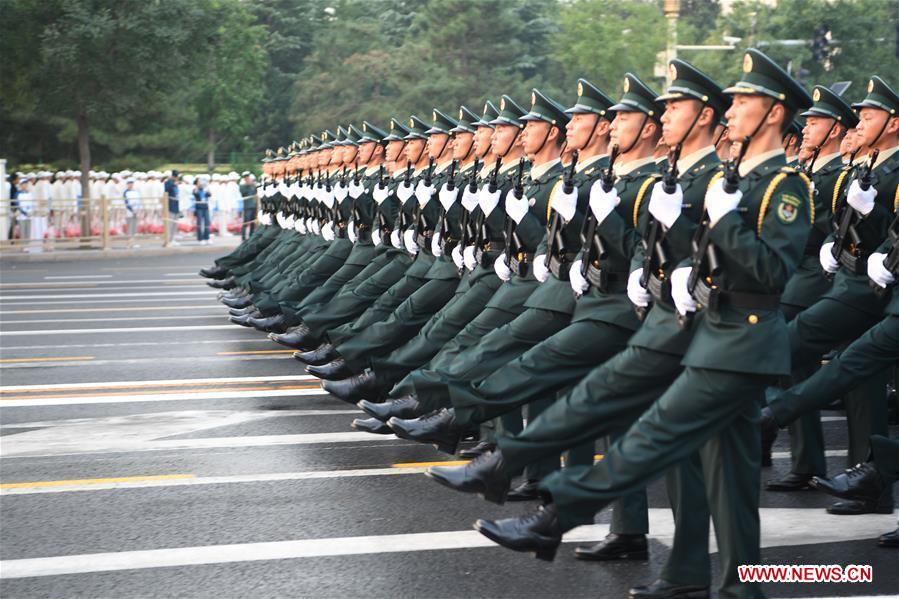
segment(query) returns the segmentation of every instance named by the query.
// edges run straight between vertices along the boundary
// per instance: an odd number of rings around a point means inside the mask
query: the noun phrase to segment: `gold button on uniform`
[[[750,314],[747,319],[749,323],[753,325],[757,324],[759,320],[758,316],[754,314]]]

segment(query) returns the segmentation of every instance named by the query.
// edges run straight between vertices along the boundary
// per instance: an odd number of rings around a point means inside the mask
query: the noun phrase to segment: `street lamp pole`
[[[679,16],[680,0],[664,0],[663,9],[667,22],[667,63],[677,57],[677,21]],[[666,67],[666,87],[671,84],[671,80],[669,71]]]

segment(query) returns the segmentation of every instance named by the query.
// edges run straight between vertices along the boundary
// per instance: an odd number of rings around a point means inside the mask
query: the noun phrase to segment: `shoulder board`
[[[636,197],[633,209],[633,226],[638,227],[638,219],[640,207],[645,196],[650,187],[656,182],[662,179],[662,175],[659,173],[653,173],[646,178],[641,184]]]

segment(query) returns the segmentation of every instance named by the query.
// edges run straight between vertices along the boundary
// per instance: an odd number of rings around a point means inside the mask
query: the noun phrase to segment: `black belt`
[[[474,255],[476,260],[481,266],[488,267],[493,267],[493,262],[499,254],[505,249],[505,245],[503,241],[489,241],[482,247],[476,247]]]
[[[842,267],[854,274],[861,275],[865,275],[867,272],[867,256],[863,253],[859,255],[856,255],[845,249],[843,249],[840,254],[838,260]]]
[[[444,255],[448,255],[452,253],[460,241],[457,239],[451,238],[441,237],[440,244],[441,249]]]
[[[533,261],[534,257],[533,253],[519,252],[510,256],[509,267],[513,274],[520,277],[524,277],[528,274],[530,265]]]
[[[671,305],[673,302],[671,295],[670,281],[668,278],[660,279],[655,273],[651,273],[647,282],[646,290],[650,293],[656,302],[662,302]]]
[[[567,253],[560,256],[551,255],[549,259],[549,269],[558,280],[565,281],[569,280],[570,266],[576,256],[574,253]]]
[[[433,236],[434,232],[431,230],[423,230],[425,231],[416,232],[415,239],[416,243],[420,246],[424,246],[424,244],[430,241]],[[424,243],[421,241],[424,240]]]
[[[615,282],[626,281],[629,273],[612,272],[595,265],[592,263],[588,265],[586,276],[587,281],[598,290],[603,293],[607,293],[609,283]]]
[[[693,292],[693,296],[697,303],[713,311],[725,306],[747,310],[766,310],[771,311],[778,310],[780,306],[781,294],[759,294],[723,291],[716,287],[710,286],[704,281],[699,281]]]
[[[335,229],[335,238],[343,239],[348,237],[348,232],[345,224],[338,224]]]

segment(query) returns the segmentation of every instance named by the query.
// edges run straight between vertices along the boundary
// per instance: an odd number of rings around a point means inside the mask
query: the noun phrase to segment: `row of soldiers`
[[[294,355],[338,399],[357,404],[369,417],[354,420],[355,429],[418,441],[453,455],[467,438],[480,440],[458,454],[473,460],[462,466],[431,467],[426,474],[441,485],[493,501],[540,500],[539,508],[524,517],[477,521],[475,528],[500,545],[552,560],[566,531],[593,522],[596,512],[612,505],[611,533],[603,542],[576,549],[576,557],[591,560],[644,559],[647,555],[647,484],[664,474],[676,525],[672,551],[656,582],[631,589],[631,597],[707,597],[710,589],[709,522],[713,520],[722,567],[721,596],[760,596],[758,586],[739,581],[738,565],[760,563],[759,486],[778,429],[791,427],[794,472],[770,485],[782,491],[815,487],[844,498],[831,513],[858,514],[892,511],[891,485],[899,475],[899,442],[887,438],[885,376],[899,358],[899,298],[892,293],[899,271],[899,95],[881,78],[872,76],[864,99],[852,106],[826,86],[815,86],[812,95],[761,51],[746,51],[740,81],[725,89],[685,60],[670,61],[670,86],[661,96],[630,72],[617,102],[586,80],[578,80],[576,104],[567,108],[535,88],[527,111],[506,95],[477,114],[462,106],[456,119],[434,109],[430,121],[392,119],[387,132],[366,121],[269,153],[263,164],[261,227],[247,242],[200,273],[218,288],[234,323],[267,331],[273,341],[299,350]],[[851,470],[827,480],[818,411],[859,385],[877,380],[876,389],[848,403]],[[880,538],[883,546],[897,546],[897,531]],[[845,349],[820,368],[822,356],[837,347]],[[596,441],[605,443],[602,460],[593,460]],[[799,156],[789,163],[785,145]]]

